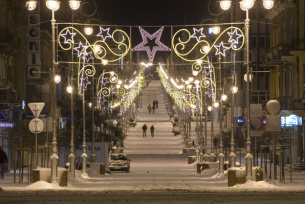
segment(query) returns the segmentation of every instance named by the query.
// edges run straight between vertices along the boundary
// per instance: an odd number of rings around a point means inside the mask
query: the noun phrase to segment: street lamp
[[[250,9],[254,6],[255,0],[243,0],[239,2],[241,10],[242,10],[246,11],[245,28],[246,51],[246,63],[247,71],[246,75],[247,81],[247,92],[246,97],[247,112],[247,131],[246,154],[245,158],[246,162],[246,180],[251,180],[252,178],[252,161],[253,157],[251,153],[251,148],[250,127],[250,95],[249,97],[250,91],[250,75],[251,73],[250,68],[249,55],[250,51],[249,44],[249,31],[250,27],[249,10]],[[266,9],[270,9],[274,6],[274,1],[272,0],[263,0],[263,4]],[[228,5],[228,1],[220,1],[220,6],[225,4],[226,3],[227,3],[227,7],[225,8],[229,9]]]
[[[56,82],[52,82],[52,93],[51,91],[52,98],[52,117],[53,123],[52,130],[53,128],[52,139],[52,146],[51,167],[51,181],[57,183],[58,181],[58,176],[57,178],[58,172],[57,174],[58,170],[57,166],[58,162],[57,144],[56,140],[57,134],[57,121],[56,114],[57,104],[57,99]],[[58,77],[56,77],[55,73],[56,69],[55,44],[56,41],[55,36],[55,30],[56,26],[55,13],[60,7],[60,1],[56,0],[46,0],[46,7],[52,11],[51,27],[52,25],[52,75],[54,79],[56,78],[58,82]],[[30,11],[35,9],[37,5],[37,1],[34,1],[30,0],[26,2],[26,6],[29,11],[30,9]],[[75,0],[71,0],[70,2],[70,6],[72,9],[71,4],[74,4]]]
[[[26,6],[29,11],[31,11],[35,10],[37,5],[37,1],[31,0],[26,2]]]

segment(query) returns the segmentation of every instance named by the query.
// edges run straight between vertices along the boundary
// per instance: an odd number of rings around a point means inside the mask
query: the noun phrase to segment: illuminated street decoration
[[[65,34],[62,34],[63,39],[64,37],[64,42],[65,44],[69,42],[74,43],[74,36],[77,34],[69,31],[71,30],[67,29]]]
[[[199,30],[195,28],[193,28],[194,33],[191,35],[191,38],[196,38],[197,42],[201,41],[200,40],[200,38],[202,38],[207,37],[201,32],[203,32],[203,28],[200,28]]]
[[[79,46],[74,48],[74,50],[78,51],[77,52],[77,56],[79,57],[83,57],[82,58],[87,55],[88,55],[87,51],[86,51],[89,46],[81,44],[83,43],[81,42],[79,42]]]
[[[158,30],[155,33],[151,34],[144,30],[143,28],[139,27],[139,28],[141,35],[143,41],[131,50],[136,51],[146,51],[150,62],[153,62],[154,58],[155,55],[157,51],[171,51],[171,49],[164,45],[160,40],[164,27],[162,27]],[[153,48],[150,48],[148,44],[149,43],[148,39],[152,41],[153,39],[156,46],[153,46]]]
[[[105,29],[103,29],[100,25],[100,33],[99,33],[95,36],[102,37],[103,42],[104,41],[108,38],[112,38],[113,37],[109,34],[110,28],[109,27]],[[106,32],[106,36],[105,34]]]
[[[208,61],[205,60],[209,53],[214,52],[218,54],[224,55],[226,50],[231,49],[236,51],[239,50],[243,47],[245,38],[243,33],[241,29],[237,27],[232,26],[224,29],[221,33],[217,34],[218,35],[212,34],[217,38],[212,42],[208,42],[206,38],[202,39],[202,37],[195,36],[196,32],[201,30],[194,29],[194,34],[191,34],[189,30],[184,28],[179,30],[173,35],[172,42],[172,46],[173,50],[177,56],[186,61],[190,62],[194,62],[200,60],[204,63]],[[202,34],[206,36],[213,35],[208,33],[205,35],[202,27]],[[194,43],[191,40],[192,38],[196,38],[198,42]],[[228,47],[223,44],[224,41],[229,43]],[[233,33],[229,32],[233,30]],[[202,49],[204,48],[210,48],[208,49]]]
[[[233,32],[228,32],[228,34],[230,37],[228,41],[228,42],[236,44],[238,44],[238,39],[244,36],[236,31],[238,30],[236,29],[235,28]]]
[[[220,54],[225,57],[225,51],[231,48],[229,47],[227,47],[223,45],[223,41],[220,41],[222,42],[218,45],[214,45],[214,47],[215,47],[217,51],[216,51],[215,55],[219,55]]]
[[[115,62],[121,59],[129,53],[131,44],[130,39],[126,32],[120,29],[116,29],[110,34],[110,28],[103,29],[100,25],[100,32],[96,36],[98,38],[91,42],[82,32],[75,27],[68,26],[61,30],[58,34],[58,44],[60,48],[66,51],[71,49],[76,50],[77,54],[77,58],[78,57],[88,56],[86,55],[91,52],[91,56],[84,58],[87,60],[100,60],[101,62],[106,60],[108,63]],[[78,45],[74,43],[77,38]],[[106,42],[106,39],[112,39],[110,40]]]

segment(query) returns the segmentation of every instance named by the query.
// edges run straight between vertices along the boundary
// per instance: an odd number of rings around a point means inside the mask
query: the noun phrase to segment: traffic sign
[[[38,118],[42,110],[45,105],[45,103],[43,102],[38,102],[36,103],[29,103],[28,105],[35,117]]]
[[[44,125],[42,120],[38,118],[35,118],[31,120],[29,124],[29,128],[32,133],[38,133],[42,132]]]

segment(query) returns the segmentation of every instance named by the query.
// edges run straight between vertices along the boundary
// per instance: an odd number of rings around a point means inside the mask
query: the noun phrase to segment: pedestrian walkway
[[[124,142],[124,153],[131,154],[178,154],[182,153],[183,145],[182,137],[179,135],[175,136],[172,132],[172,124],[166,110],[164,100],[164,96],[162,92],[160,80],[152,80],[149,84],[149,86],[144,89],[140,100],[142,100],[142,106],[137,111],[137,127],[129,127],[128,135]],[[153,101],[158,99],[158,109],[155,109],[155,113],[149,113],[146,107],[150,104],[153,107]],[[145,123],[148,127],[145,139],[143,135],[142,127]],[[150,128],[153,123],[155,130],[154,137],[151,137]]]

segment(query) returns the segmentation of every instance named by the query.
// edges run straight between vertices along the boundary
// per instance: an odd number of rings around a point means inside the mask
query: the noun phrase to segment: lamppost
[[[246,162],[246,179],[251,181],[252,177],[252,161],[253,157],[251,153],[251,148],[250,127],[250,96],[249,98],[250,90],[250,70],[249,55],[250,51],[249,44],[249,30],[250,26],[249,11],[253,6],[255,2],[255,0],[243,0],[239,2],[241,10],[246,11],[245,28],[246,51],[246,65],[247,73],[246,71],[247,77],[247,87],[246,96],[247,118],[247,131],[246,154],[245,158]],[[229,9],[231,5],[231,1],[229,0],[223,0],[221,1],[220,2],[220,6],[223,10],[227,10]],[[262,0],[263,4],[266,9],[270,9],[274,6],[274,1],[272,0]]]
[[[52,126],[52,146],[51,167],[51,181],[54,182],[58,182],[58,175],[57,170],[58,172],[57,165],[58,161],[57,144],[56,140],[57,134],[57,120],[56,116],[57,102],[57,95],[56,84],[54,81],[52,84],[52,90],[51,94],[52,98],[52,121],[53,119]],[[46,7],[52,11],[51,28],[52,26],[52,67],[51,72],[52,78],[55,78],[56,68],[57,62],[56,64],[55,47],[55,30],[56,26],[55,13],[60,7],[60,1],[56,0],[46,0]],[[37,1],[30,0],[26,2],[26,5],[28,10],[35,10],[35,9],[37,5]],[[78,9],[76,5],[79,5],[80,1],[72,0],[70,1],[69,2],[70,8],[74,10]]]

